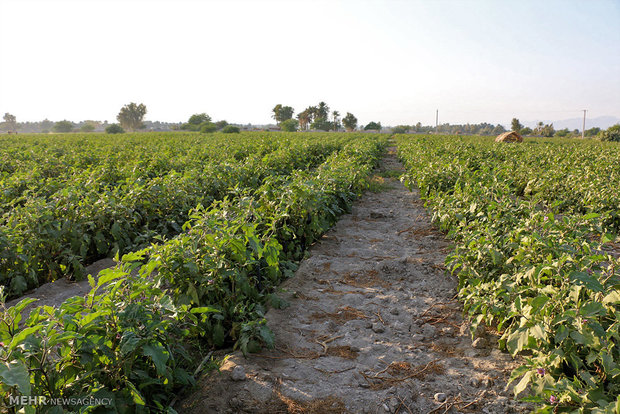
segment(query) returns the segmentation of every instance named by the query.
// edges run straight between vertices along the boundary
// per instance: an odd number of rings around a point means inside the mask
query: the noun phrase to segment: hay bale
[[[501,142],[518,143],[523,142],[523,138],[516,132],[514,131],[510,131],[501,134],[496,137],[495,142]]]

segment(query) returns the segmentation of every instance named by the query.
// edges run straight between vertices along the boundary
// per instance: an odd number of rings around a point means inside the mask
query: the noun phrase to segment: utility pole
[[[436,132],[438,129],[438,108],[436,111]]]
[[[583,116],[582,133],[582,139],[584,139],[585,135],[585,129],[586,111],[588,110],[584,109],[583,112],[584,113]]]

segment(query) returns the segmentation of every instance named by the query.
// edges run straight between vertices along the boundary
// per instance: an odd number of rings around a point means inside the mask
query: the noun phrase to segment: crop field
[[[91,135],[46,137],[36,136],[22,136],[18,139],[2,138],[0,156],[0,202],[2,217],[0,225],[0,285],[4,285],[9,296],[19,295],[26,290],[65,275],[81,276],[83,265],[118,252],[122,254],[146,246],[156,237],[169,237],[179,233],[191,209],[199,205],[206,205],[246,189],[254,189],[265,183],[268,177],[289,176],[294,170],[312,170],[352,139],[344,134],[326,137],[310,136],[303,140],[284,135],[242,135],[234,140],[188,134],[140,135],[115,137]]]
[[[500,345],[514,355],[520,353],[526,356],[526,364],[513,372],[517,394],[529,387],[536,393],[530,400],[547,404],[546,412],[570,412],[580,407],[587,412],[619,412],[620,398],[620,246],[617,235],[620,228],[620,147],[613,143],[528,139],[522,144],[497,144],[486,138],[398,136],[399,154],[408,171],[404,179],[408,186],[417,185],[436,223],[454,243],[454,249],[447,259],[448,266],[459,278],[460,297],[473,323],[472,330],[482,323],[501,332]]]
[[[0,401],[12,413],[44,410],[9,398],[31,395],[74,400],[46,408],[47,412],[175,413],[173,406],[179,395],[195,386],[199,375],[215,349],[233,348],[247,355],[274,346],[274,335],[265,318],[266,310],[284,308],[278,285],[294,274],[309,249],[372,184],[389,144],[398,169],[384,170],[384,177],[397,177],[410,189],[417,190],[435,225],[451,243],[445,266],[458,280],[458,296],[473,335],[482,328],[499,334],[499,348],[524,361],[510,376],[515,395],[535,404],[539,412],[614,413],[620,409],[620,145],[571,139],[527,139],[521,144],[494,143],[489,137],[354,133],[247,133],[229,135],[188,133],[24,135],[0,138],[0,395]],[[37,306],[28,314],[21,312],[36,300],[26,297],[13,307],[5,306],[5,300],[22,297],[29,290],[61,278],[89,281],[90,293],[73,297],[55,306]],[[117,265],[101,272],[97,278],[86,274],[85,267],[104,257],[116,257]],[[107,403],[86,405],[74,401],[91,397]],[[475,407],[476,401],[452,400],[453,404]],[[340,335],[319,341],[327,355],[329,343]],[[392,237],[407,236],[408,228],[394,230]],[[389,219],[389,214],[375,212],[371,220]],[[382,325],[389,318],[375,311]],[[406,256],[399,264],[415,262]]]
[[[98,281],[89,276],[92,292],[85,297],[73,297],[57,307],[38,307],[24,321],[20,311],[34,299],[26,299],[2,312],[0,328],[0,392],[7,407],[9,395],[111,398],[107,408],[122,412],[162,411],[177,389],[193,384],[194,362],[187,349],[232,344],[247,352],[274,341],[262,318],[265,303],[278,307],[278,299],[272,292],[282,278],[291,275],[307,247],[335,222],[367,185],[368,176],[380,158],[387,140],[383,136],[364,134],[276,134],[247,133],[233,139],[191,134],[97,136],[22,136],[1,141],[2,220],[0,230],[0,283],[9,297],[63,276],[80,278],[85,264],[113,254],[123,259],[117,268],[102,272]],[[25,406],[26,412],[34,412],[33,406]]]

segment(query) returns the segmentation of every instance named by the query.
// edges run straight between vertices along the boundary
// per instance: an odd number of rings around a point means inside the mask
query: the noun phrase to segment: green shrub
[[[217,125],[211,122],[205,122],[201,124],[199,129],[201,133],[211,133],[216,131],[217,129]]]
[[[616,125],[610,127],[606,130],[599,133],[598,138],[602,141],[609,141],[620,142],[620,124],[616,124]]]
[[[109,134],[116,134],[123,133],[126,131],[118,124],[112,124],[105,128],[105,132]]]
[[[222,129],[222,132],[225,133],[238,133],[240,132],[240,128],[232,125],[228,125]]]
[[[296,132],[299,124],[297,120],[293,119],[289,119],[280,123],[281,130],[283,131],[292,132]]]

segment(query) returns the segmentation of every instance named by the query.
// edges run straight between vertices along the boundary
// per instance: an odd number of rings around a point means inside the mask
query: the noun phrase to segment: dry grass
[[[314,313],[310,316],[314,320],[325,320],[330,319],[335,322],[342,323],[352,320],[357,319],[364,319],[369,318],[360,310],[352,307],[346,306],[337,309],[336,312],[331,313],[327,312]]]
[[[327,351],[326,355],[339,357],[344,359],[355,360],[358,355],[358,351],[353,351],[350,346],[346,345],[345,346],[341,346],[329,347]]]
[[[393,362],[383,370],[371,375],[360,371],[360,373],[370,385],[370,389],[379,390],[389,388],[400,382],[415,378],[421,380],[430,374],[441,374],[446,371],[443,365],[439,364],[438,359],[432,361],[425,365],[420,365],[414,368],[410,363],[399,361]],[[380,375],[386,373],[390,376]]]
[[[390,287],[390,284],[386,281],[378,277],[379,272],[376,270],[371,270],[362,274],[358,273],[346,272],[341,282],[345,284],[360,288],[367,288],[376,286],[380,286],[384,288]]]
[[[261,412],[273,414],[345,414],[349,413],[344,403],[340,398],[333,396],[329,396],[325,398],[320,398],[308,401],[298,401],[288,397],[283,394],[280,389],[280,383],[275,384],[272,398],[257,408]]]
[[[465,355],[463,349],[458,348],[453,345],[438,343],[433,342],[430,346],[430,349],[444,356],[450,357],[459,356]]]

